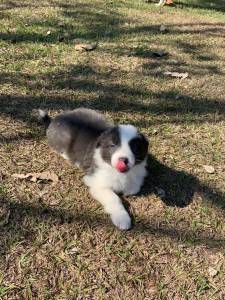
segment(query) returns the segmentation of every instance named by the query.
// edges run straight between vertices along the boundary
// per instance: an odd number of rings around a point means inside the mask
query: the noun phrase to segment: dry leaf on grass
[[[162,73],[167,76],[179,78],[184,79],[188,77],[188,73],[187,72],[183,73],[175,72],[171,72],[167,71],[167,72]]]
[[[78,51],[89,51],[94,50],[97,46],[96,42],[95,44],[86,44],[82,43],[80,44],[76,44],[75,46],[75,50]]]
[[[153,129],[152,134],[153,135],[157,135],[158,134],[158,130],[157,129]]]
[[[212,174],[216,171],[215,170],[213,166],[207,165],[203,165],[203,167],[207,173]]]
[[[69,33],[64,33],[64,34],[59,36],[58,38],[59,42],[63,42],[64,41],[70,37]]]
[[[160,25],[160,29],[159,27],[160,32],[164,33],[169,31],[168,30],[166,26],[164,25]]]
[[[36,173],[18,174],[13,174],[12,177],[20,179],[27,179],[33,182],[39,182],[48,181],[52,181],[55,185],[58,181],[59,180],[57,175],[53,172],[49,171],[44,171],[46,172]]]
[[[162,50],[160,50],[152,52],[152,55],[155,57],[163,57],[168,55],[168,53]]]
[[[69,254],[75,254],[79,252],[79,251],[78,247],[72,247],[74,248],[70,248],[68,251]]]
[[[214,277],[218,274],[219,271],[216,269],[212,267],[210,267],[209,266],[208,271],[209,276]]]

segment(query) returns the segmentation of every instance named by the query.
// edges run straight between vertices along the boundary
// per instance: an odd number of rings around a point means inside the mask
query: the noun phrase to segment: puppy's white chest
[[[106,174],[107,172],[104,173],[106,179],[107,177],[107,180],[103,183],[114,191],[120,193],[124,192],[124,191],[129,184],[132,179],[127,173],[120,173],[117,171],[113,169],[107,174]]]
[[[111,168],[107,168],[103,169],[98,169],[91,175],[86,175],[84,178],[85,184],[90,187],[109,188],[117,192],[122,192],[124,188],[128,183],[129,180],[127,175],[125,174],[121,174],[115,170]]]
[[[98,169],[94,174],[85,176],[84,180],[86,185],[90,187],[108,188],[118,193],[123,193],[126,195],[132,195],[138,193],[143,183],[144,178],[146,175],[145,164],[142,164],[135,167],[127,173],[120,173],[113,168],[109,167],[102,169]]]

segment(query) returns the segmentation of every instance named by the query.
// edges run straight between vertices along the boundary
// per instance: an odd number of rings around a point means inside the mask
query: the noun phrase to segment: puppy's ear
[[[148,150],[149,142],[147,138],[146,138],[144,134],[140,133],[139,134],[139,135],[143,143],[144,147],[146,147]]]
[[[108,130],[105,131],[98,137],[96,145],[96,148],[99,148],[101,146],[104,139],[108,132]]]

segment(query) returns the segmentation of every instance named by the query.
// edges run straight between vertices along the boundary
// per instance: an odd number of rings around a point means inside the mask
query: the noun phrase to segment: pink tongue
[[[119,160],[116,165],[116,169],[121,172],[124,172],[128,170],[128,168],[126,164],[123,162],[125,161]]]

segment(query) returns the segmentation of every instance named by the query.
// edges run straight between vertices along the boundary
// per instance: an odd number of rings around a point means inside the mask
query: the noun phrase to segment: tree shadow
[[[217,0],[213,1],[209,0],[193,0],[187,1],[177,0],[179,1],[175,1],[175,4],[176,8],[191,8],[198,9],[213,10],[219,12],[225,12],[224,1],[222,0]],[[147,2],[153,3],[157,3],[159,1],[153,0],[147,0]]]
[[[166,114],[169,118],[169,122],[183,123],[184,122],[198,123],[199,121],[208,122],[217,122],[224,118],[225,112],[225,104],[221,99],[213,98],[193,97],[185,94],[176,89],[160,92],[162,91],[151,92],[146,89],[128,85],[125,83],[114,83],[107,80],[110,75],[112,79],[116,75],[111,71],[102,72],[97,70],[92,67],[87,65],[80,64],[78,65],[72,65],[65,71],[31,75],[19,72],[15,73],[9,73],[3,72],[0,77],[1,84],[12,84],[19,87],[26,87],[32,91],[31,95],[17,95],[0,94],[0,110],[2,115],[10,116],[14,119],[23,121],[32,125],[35,120],[31,115],[34,109],[42,108],[48,110],[68,110],[83,106],[101,111],[118,112],[136,112],[141,117],[134,122],[131,118],[130,122],[135,125],[144,127],[149,126],[149,121],[145,120],[145,114]],[[80,92],[91,96],[86,99],[86,96],[81,96],[77,99],[73,95]],[[147,75],[147,67],[152,73],[154,69],[150,65],[144,67]],[[37,96],[32,94],[35,90],[43,92]],[[66,90],[70,93],[60,96],[61,92]],[[93,95],[94,91],[98,95]],[[185,71],[181,68],[180,71]],[[161,123],[165,122],[162,119]]]
[[[0,145],[6,145],[10,143],[13,143],[17,141],[22,142],[29,140],[33,140],[33,139],[37,140],[41,139],[41,131],[34,131],[26,133],[22,132],[18,132],[17,134],[10,134],[10,136],[6,136],[2,134],[0,134]]]
[[[177,4],[179,8],[180,6],[183,7],[201,9],[208,9],[220,12],[225,12],[224,1],[222,0],[215,0],[213,1],[209,0],[205,0],[185,1],[179,0]]]
[[[171,24],[170,27],[170,33],[173,34],[178,34],[176,35],[183,34],[204,35],[210,37],[218,37],[222,38],[225,37],[225,23],[193,23],[191,24],[182,24],[182,26],[178,24]]]
[[[123,17],[109,6],[107,12],[102,11],[101,5],[81,3],[70,4],[63,2],[50,1],[50,2],[47,6],[57,7],[61,8],[61,13],[62,17],[36,20],[32,20],[28,19],[24,26],[31,29],[29,33],[28,30],[21,32],[18,28],[18,32],[0,32],[0,39],[14,43],[20,43],[29,42],[51,44],[63,42],[69,44],[79,40],[98,41],[103,38],[114,38],[120,36],[120,25],[126,22],[126,18]],[[6,5],[5,10],[20,7],[31,7],[39,6],[26,3],[20,6],[20,4],[16,2],[11,2]],[[36,33],[36,27],[43,28]],[[46,34],[50,28],[51,34]]]
[[[219,100],[213,99],[205,99],[201,98],[195,99],[187,95],[183,95],[177,91],[159,92],[150,96],[155,99],[144,102],[138,101],[131,101],[134,97],[135,91],[130,95],[131,100],[123,98],[130,98],[127,93],[125,97],[125,91],[120,96],[118,93],[118,89],[126,89],[125,87],[121,86],[117,89],[116,85],[109,85],[108,88],[104,89],[104,95],[86,100],[85,98],[81,99],[74,99],[51,95],[53,96],[20,96],[0,95],[0,106],[1,114],[27,123],[34,129],[33,125],[36,126],[37,120],[35,116],[33,116],[33,111],[39,108],[52,111],[72,110],[80,107],[84,107],[101,111],[116,112],[121,112],[131,113],[136,112],[140,117],[134,121],[131,116],[127,117],[126,121],[138,127],[146,128],[147,127],[159,124],[170,123],[182,124],[183,123],[193,123],[206,122],[217,123],[224,119],[225,109],[225,104]],[[149,121],[149,114],[151,115],[166,114],[170,119]],[[148,118],[145,120],[146,114],[148,114]],[[94,85],[97,86],[101,89],[101,85]],[[116,89],[113,93],[112,89]]]
[[[188,72],[190,77],[191,76],[200,77],[207,74],[208,75],[223,75],[223,70],[219,67],[213,64],[212,63],[215,59],[211,56],[203,55],[198,55],[196,58],[201,61],[207,62],[211,60],[211,63],[191,64],[186,63],[186,62],[167,59],[162,58],[158,59],[152,59],[147,63],[143,64],[143,74],[146,75],[155,76],[163,78],[165,78],[165,75],[163,73],[162,69],[164,69],[164,72],[167,71],[184,73]]]
[[[8,10],[16,8],[20,8],[33,7],[37,7],[37,5],[34,5],[36,4],[29,1],[25,1],[21,2],[21,1],[4,0],[0,2],[2,3],[1,4],[0,9],[3,10]]]

